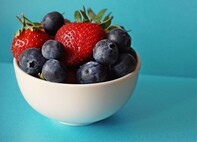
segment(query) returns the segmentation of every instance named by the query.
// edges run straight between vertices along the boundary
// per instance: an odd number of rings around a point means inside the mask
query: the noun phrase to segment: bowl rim
[[[135,69],[135,70],[130,73],[119,78],[103,82],[96,83],[84,84],[74,84],[64,83],[60,83],[52,82],[40,79],[30,75],[26,73],[21,69],[20,68],[16,59],[14,57],[13,59],[13,63],[15,71],[15,73],[17,69],[21,74],[22,74],[33,80],[48,84],[53,85],[63,86],[76,87],[76,86],[80,87],[95,86],[101,85],[105,85],[117,82],[123,80],[128,77],[131,76],[133,76],[138,73],[141,67],[141,61],[139,56],[137,53],[137,65]]]

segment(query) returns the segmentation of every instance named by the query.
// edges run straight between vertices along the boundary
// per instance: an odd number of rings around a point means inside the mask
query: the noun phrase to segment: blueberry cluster
[[[59,42],[55,40],[49,40],[45,42],[42,47],[41,50],[36,48],[30,48],[24,51],[21,55],[19,61],[19,65],[22,70],[27,73],[34,76],[41,75],[41,79],[42,78],[48,81],[55,82],[64,82],[67,76],[67,67],[59,61],[63,57],[64,49],[63,45]]]
[[[135,70],[137,63],[137,56],[135,50],[131,46],[131,38],[129,34],[123,29],[117,28],[113,28],[115,29],[110,30],[106,39],[98,41],[93,49],[93,60],[86,63],[77,68],[76,75],[75,74],[76,79],[76,83],[84,84],[93,83],[97,83],[106,81],[118,78],[123,76]],[[19,61],[19,65],[22,70],[27,73],[33,76],[37,76],[48,81],[55,82],[65,82],[68,77],[69,77],[68,73],[69,67],[67,67],[60,61],[64,56],[64,48],[63,44],[55,40],[47,40],[40,49],[36,48],[30,48],[24,51],[21,55]]]
[[[34,76],[38,76],[39,74],[39,77],[48,81],[55,82],[64,82],[67,76],[67,67],[59,61],[63,58],[64,54],[64,48],[63,44],[55,40],[49,40],[44,43],[40,49],[34,47],[24,50],[20,56],[19,63],[20,68],[25,72],[29,74]],[[65,24],[64,17],[59,12],[53,11],[54,12],[47,13],[43,18],[41,24],[43,28],[48,35],[54,36],[59,29]]]
[[[110,80],[121,77],[135,70],[137,63],[137,55],[135,51],[131,46],[131,42],[132,40],[130,35],[124,29],[118,28],[113,28],[108,34],[108,35],[107,39],[104,39],[96,43],[95,47],[93,49],[93,61],[90,61],[86,63],[81,66],[80,67],[77,72],[77,79],[78,83],[95,83],[102,82]]]

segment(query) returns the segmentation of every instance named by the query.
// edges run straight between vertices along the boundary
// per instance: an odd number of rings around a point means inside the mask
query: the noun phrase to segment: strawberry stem
[[[112,23],[113,16],[111,16],[111,12],[107,15],[105,17],[105,14],[107,10],[108,9],[103,9],[96,14],[91,8],[88,8],[86,11],[86,7],[85,9],[84,5],[82,10],[79,10],[75,11],[74,17],[76,22],[86,22],[95,23],[99,25],[107,32],[113,28],[119,28],[122,26],[118,25],[111,25]]]
[[[22,12],[21,17],[21,18],[18,16],[15,17],[20,21],[20,22],[22,26],[22,28],[17,31],[15,35],[15,37],[19,36],[22,32],[28,29],[30,29],[32,31],[37,30],[41,30],[41,24],[37,22],[34,22],[30,21],[27,17],[26,18]]]

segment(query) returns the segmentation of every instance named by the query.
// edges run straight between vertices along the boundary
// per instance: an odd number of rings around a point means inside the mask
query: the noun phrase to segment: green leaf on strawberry
[[[76,22],[82,22],[82,17],[79,11],[75,11],[74,16]]]

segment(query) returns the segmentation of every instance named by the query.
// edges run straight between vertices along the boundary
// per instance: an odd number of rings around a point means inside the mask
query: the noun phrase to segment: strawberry
[[[92,58],[93,50],[93,48],[98,41],[104,38],[105,38],[106,34],[105,32],[98,24],[86,22],[81,22],[77,23],[76,22],[72,23],[69,23],[61,27],[56,34],[55,39],[63,44],[65,49],[65,57],[63,62],[67,65],[70,66],[76,66],[80,65],[84,63]]]
[[[95,14],[91,8],[87,8],[87,12],[84,6],[83,8],[84,9],[75,11],[74,15],[75,21],[76,22],[69,23],[69,22],[63,26],[58,30],[56,34],[55,39],[63,44],[65,49],[65,57],[63,60],[64,63],[69,66],[78,66],[92,59],[93,53],[93,49],[96,43],[101,40],[105,38],[110,29],[111,29],[117,26],[111,26],[111,22],[113,18],[113,17],[110,12],[107,16],[103,17],[107,9],[105,9],[101,10],[98,14]]]
[[[11,49],[13,55],[16,59],[18,61],[20,56],[23,51],[29,48],[33,48],[31,47],[37,48],[41,48],[44,42],[52,38],[52,37],[47,34],[42,30],[41,25],[40,23],[34,23],[32,22],[23,15],[22,14],[22,18],[17,17],[20,21],[22,24],[22,28],[19,30],[17,32],[14,37],[12,42]]]
[[[77,83],[76,75],[77,69],[69,68],[67,71],[67,77],[65,82],[70,84],[74,84]]]

